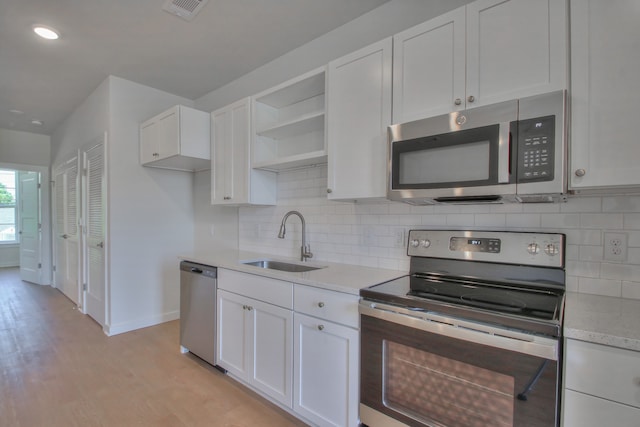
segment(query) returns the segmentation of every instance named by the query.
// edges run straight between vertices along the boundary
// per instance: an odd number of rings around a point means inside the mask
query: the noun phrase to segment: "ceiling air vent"
[[[192,21],[195,17],[201,10],[208,1],[209,0],[167,0],[163,6],[163,10],[175,15],[187,21]]]

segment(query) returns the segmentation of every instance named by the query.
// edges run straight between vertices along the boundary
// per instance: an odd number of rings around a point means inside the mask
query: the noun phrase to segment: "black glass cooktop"
[[[532,289],[512,285],[493,283],[485,283],[459,278],[424,276],[414,274],[361,290],[360,294],[364,299],[397,305],[414,310],[432,311],[464,318],[477,320],[530,331],[556,335],[560,333],[560,320],[564,298],[564,290],[556,289]]]
[[[416,275],[410,277],[410,289],[407,293],[408,296],[423,298],[505,313],[519,315],[537,319],[550,320],[556,319],[558,314],[560,299],[558,293],[545,290],[536,290],[513,287],[508,285],[479,283],[462,279],[454,279],[443,277],[424,277]]]

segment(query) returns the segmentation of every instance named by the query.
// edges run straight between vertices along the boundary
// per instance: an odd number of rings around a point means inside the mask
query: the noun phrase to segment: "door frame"
[[[53,282],[52,269],[52,246],[51,235],[52,231],[51,218],[51,212],[50,208],[51,204],[50,194],[51,188],[49,184],[50,180],[50,171],[48,166],[43,166],[13,163],[8,163],[0,162],[0,168],[21,171],[39,172],[41,179],[41,202],[40,206],[41,224],[41,267],[40,282],[37,284],[51,286]]]

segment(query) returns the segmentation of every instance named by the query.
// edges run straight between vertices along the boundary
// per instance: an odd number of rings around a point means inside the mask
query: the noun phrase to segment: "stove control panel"
[[[564,268],[564,257],[565,235],[557,233],[497,232],[479,231],[450,230],[411,230],[409,233],[408,256],[456,259],[553,267]]]

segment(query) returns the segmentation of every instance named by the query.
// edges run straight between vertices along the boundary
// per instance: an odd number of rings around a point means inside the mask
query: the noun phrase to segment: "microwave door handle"
[[[498,183],[502,184],[505,183],[509,183],[510,171],[509,172],[510,160],[510,122],[503,122],[505,123],[500,123],[499,130],[498,160]]]

